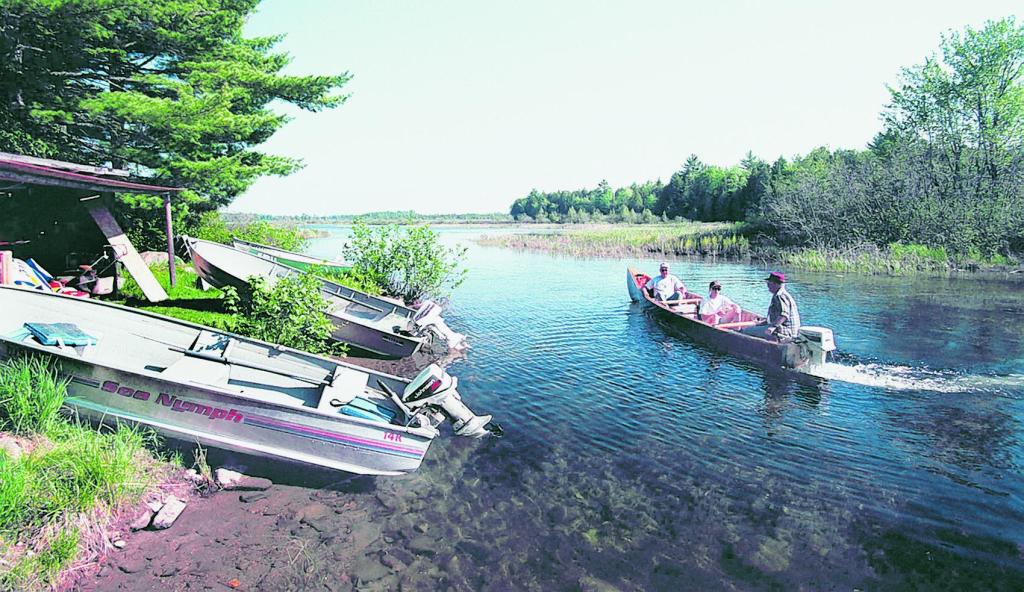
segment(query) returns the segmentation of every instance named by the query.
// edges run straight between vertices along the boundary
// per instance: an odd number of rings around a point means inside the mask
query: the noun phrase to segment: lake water
[[[472,349],[449,367],[469,405],[479,413],[492,413],[505,429],[505,438],[479,441],[451,437],[436,440],[419,472],[405,477],[374,479],[371,493],[382,505],[374,516],[385,534],[367,553],[415,556],[417,576],[403,575],[402,589],[574,590],[785,589],[1024,589],[1024,283],[993,280],[891,278],[793,272],[790,290],[798,300],[803,322],[833,327],[840,350],[821,378],[768,370],[693,344],[664,320],[629,301],[624,283],[628,264],[655,271],[657,260],[572,258],[476,246],[469,241],[480,229],[443,230],[445,241],[467,243],[469,276],[451,299],[445,316],[454,329],[468,334]],[[719,278],[726,294],[747,307],[763,311],[769,302],[762,269],[741,264],[677,261],[672,268],[695,291]],[[313,241],[310,253],[337,257],[346,231],[334,228],[331,236]],[[374,587],[394,588],[398,575],[374,583]]]

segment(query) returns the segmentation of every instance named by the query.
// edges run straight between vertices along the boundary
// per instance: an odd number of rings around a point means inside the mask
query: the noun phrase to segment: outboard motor
[[[808,326],[801,326],[799,331],[800,335],[804,340],[803,347],[806,348],[808,355],[808,363],[812,366],[819,366],[824,365],[829,352],[834,351],[836,347],[832,330],[824,327]]]
[[[444,418],[451,420],[455,435],[473,437],[480,437],[490,434],[501,435],[501,427],[491,423],[491,415],[477,416],[465,405],[456,389],[458,380],[448,374],[436,364],[432,364],[425,368],[408,384],[401,397],[402,403],[415,414],[422,413],[440,413],[439,421]]]
[[[441,317],[442,307],[433,301],[427,300],[422,302],[413,320],[417,329],[421,334],[427,331],[431,331],[447,342],[449,349],[458,350],[467,347],[465,335],[453,331],[444,321]]]

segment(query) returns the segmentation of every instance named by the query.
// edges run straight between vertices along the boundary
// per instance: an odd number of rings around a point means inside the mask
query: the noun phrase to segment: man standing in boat
[[[790,341],[799,334],[800,320],[798,309],[795,300],[785,287],[785,274],[778,272],[771,272],[765,281],[772,297],[768,312],[767,322],[768,327],[765,331],[765,335],[769,338],[774,338],[780,341]]]
[[[669,266],[667,262],[660,263],[660,275],[650,278],[644,287],[655,300],[668,301],[677,300],[685,296],[686,288],[683,282],[677,277],[669,273]]]

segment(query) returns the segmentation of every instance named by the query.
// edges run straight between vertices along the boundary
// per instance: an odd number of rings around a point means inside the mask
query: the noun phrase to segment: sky
[[[421,213],[507,212],[513,201],[531,192],[595,188],[602,179],[617,187],[672,176],[692,153],[708,164],[735,166],[749,151],[766,160],[803,154],[816,147],[863,148],[881,128],[879,116],[888,99],[887,85],[897,85],[901,68],[918,64],[938,49],[943,33],[1022,12],[1019,1],[717,1],[487,0],[265,0],[245,27],[247,36],[286,35],[277,48],[293,57],[288,74],[352,74],[342,91],[349,99],[336,109],[311,114],[283,104],[273,106],[294,118],[261,147],[263,151],[301,159],[306,166],[290,176],[261,178],[229,207],[230,211],[275,214],[351,214],[390,210],[414,210]]]

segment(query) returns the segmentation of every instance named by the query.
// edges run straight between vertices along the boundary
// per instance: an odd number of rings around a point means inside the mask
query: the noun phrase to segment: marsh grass
[[[1001,255],[986,257],[977,252],[970,252],[965,255],[951,255],[944,248],[913,244],[893,243],[884,248],[879,248],[873,245],[861,245],[847,249],[826,250],[808,249],[797,251],[782,251],[776,258],[785,265],[806,270],[851,273],[902,275],[921,273],[946,273],[960,269],[976,269],[1018,265],[1016,261]]]
[[[0,546],[4,561],[0,568],[0,589],[42,589],[52,585],[57,574],[75,560],[83,543],[78,523],[83,515],[91,515],[101,522],[121,503],[139,498],[151,485],[160,471],[159,464],[145,449],[156,440],[147,432],[121,425],[113,429],[100,430],[58,413],[66,393],[66,383],[54,366],[39,358],[15,358],[0,365],[0,412],[4,429],[18,434],[18,441],[26,444],[17,458],[0,451]]]
[[[701,256],[739,258],[747,256],[750,251],[750,242],[746,235],[747,227],[742,223],[710,222],[684,222],[661,225],[620,225],[567,230],[563,232],[518,234],[486,237],[479,240],[479,244],[515,248],[552,251],[576,255],[619,255],[656,253],[680,256]]]

